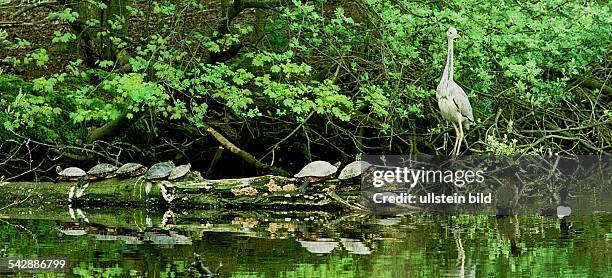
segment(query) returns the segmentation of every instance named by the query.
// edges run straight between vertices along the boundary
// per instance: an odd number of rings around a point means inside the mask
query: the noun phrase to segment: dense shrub
[[[466,0],[447,2],[370,0],[356,1],[289,1],[273,9],[267,1],[243,1],[233,6],[215,2],[181,1],[152,1],[150,6],[126,0],[123,5],[89,0],[86,4],[69,1],[50,14],[48,20],[61,23],[46,45],[35,45],[10,30],[0,32],[0,46],[4,48],[3,70],[10,73],[56,65],[40,74],[29,76],[32,84],[2,85],[2,135],[8,130],[54,144],[69,144],[79,137],[84,140],[91,129],[123,116],[130,121],[149,114],[143,120],[182,124],[185,132],[195,132],[211,125],[224,125],[223,131],[232,140],[263,156],[282,137],[293,136],[283,147],[310,152],[310,143],[322,153],[338,154],[340,148],[350,155],[362,152],[416,152],[439,153],[448,125],[439,115],[434,95],[446,58],[446,28],[454,25],[462,34],[455,44],[455,78],[468,92],[477,120],[476,128],[467,135],[473,152],[502,153],[573,152],[610,152],[609,130],[610,116],[609,97],[597,90],[572,86],[583,77],[598,79],[609,51],[612,28],[609,5],[604,1],[486,1]],[[259,130],[256,142],[244,139],[251,131],[237,130],[245,124],[277,126],[277,131]],[[80,50],[78,57],[66,62],[58,58],[68,49]],[[546,130],[576,131],[552,136]],[[92,10],[105,11],[104,22]],[[120,134],[110,140],[130,141]],[[305,130],[296,134],[293,129],[299,126]]]

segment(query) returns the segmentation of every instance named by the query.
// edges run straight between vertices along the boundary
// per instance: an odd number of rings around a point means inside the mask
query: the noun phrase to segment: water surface
[[[205,265],[213,272],[220,264],[219,273],[221,277],[475,277],[506,275],[549,277],[569,276],[576,277],[605,277],[611,274],[612,217],[608,215],[572,216],[561,220],[556,217],[523,216],[500,219],[488,216],[439,216],[417,215],[389,218],[359,215],[341,217],[326,213],[309,214],[297,213],[210,211],[152,213],[145,210],[116,210],[106,211],[81,209],[71,214],[67,211],[49,213],[44,215],[30,214],[25,211],[0,214],[0,258],[35,258],[66,257],[72,266],[64,272],[48,275],[43,277],[190,277],[195,252],[201,256]]]

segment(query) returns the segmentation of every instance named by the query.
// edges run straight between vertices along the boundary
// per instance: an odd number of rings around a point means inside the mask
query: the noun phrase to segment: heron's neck
[[[443,74],[441,82],[445,82],[448,81],[453,80],[453,38],[449,37],[448,40],[448,48],[446,65]]]

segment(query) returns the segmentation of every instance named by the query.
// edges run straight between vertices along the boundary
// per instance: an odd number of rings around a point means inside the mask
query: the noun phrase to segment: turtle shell
[[[179,179],[183,177],[190,171],[191,165],[190,163],[187,164],[178,166],[173,169],[172,170],[168,177],[168,180],[175,180]]]
[[[144,179],[149,180],[156,180],[165,178],[169,176],[171,172],[175,167],[174,163],[172,161],[168,161],[166,162],[162,162],[155,164],[149,168],[149,169],[144,176]]]
[[[354,161],[342,169],[338,177],[338,179],[343,180],[345,180],[358,177],[366,170],[370,167],[371,167],[371,164],[367,162],[363,161]]]
[[[127,163],[119,167],[119,168],[116,172],[117,174],[122,176],[133,177],[143,175],[148,169],[147,167],[141,164],[137,163]]]
[[[101,163],[101,164],[96,165],[90,169],[87,173],[91,178],[108,178],[113,177],[116,175],[115,173],[118,168],[116,166],[109,164],[105,163]]]
[[[86,176],[87,173],[83,170],[77,167],[69,167],[59,172],[60,180],[77,180],[85,176]]]
[[[337,172],[337,167],[336,167],[328,162],[324,161],[315,161],[306,165],[301,171],[294,175],[294,177],[299,178],[312,177],[319,178],[323,178],[331,176]]]

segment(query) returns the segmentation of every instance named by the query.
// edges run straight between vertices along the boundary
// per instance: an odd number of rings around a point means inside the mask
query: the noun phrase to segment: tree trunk
[[[110,139],[123,132],[142,117],[142,113],[134,115],[130,118],[128,116],[129,112],[124,112],[115,119],[109,122],[98,128],[92,130],[89,134],[87,140],[90,143],[97,140]]]
[[[63,208],[69,205],[106,208],[115,207],[177,207],[190,209],[230,208],[235,209],[302,210],[335,211],[344,209],[351,210],[357,208],[347,203],[346,198],[359,196],[359,190],[341,192],[342,197],[330,192],[339,184],[339,180],[329,180],[321,184],[310,185],[304,193],[297,190],[299,183],[296,179],[278,176],[267,175],[249,178],[235,179],[172,182],[166,181],[154,182],[147,193],[147,183],[138,179],[92,181],[85,189],[83,195],[77,198],[74,193],[71,201],[68,192],[76,192],[76,182],[44,183],[22,182],[0,184],[0,193],[4,198],[0,199],[0,210],[18,207]]]
[[[96,61],[103,60],[116,61],[118,52],[113,43],[111,38],[124,38],[126,34],[128,18],[128,13],[126,7],[132,5],[132,0],[110,0],[102,2],[108,6],[103,9],[87,1],[61,0],[58,2],[78,13],[79,15],[78,19],[71,25],[77,35],[81,38],[84,60],[87,66],[92,67],[96,67]],[[120,28],[112,28],[110,21],[116,21],[121,19],[123,24]],[[97,20],[99,25],[90,26],[85,23],[90,20]]]

